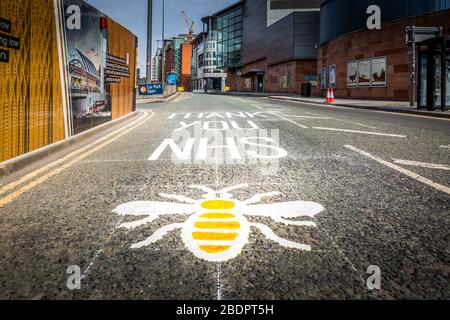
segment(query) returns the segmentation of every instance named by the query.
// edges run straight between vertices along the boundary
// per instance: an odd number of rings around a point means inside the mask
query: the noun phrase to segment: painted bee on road
[[[317,225],[311,221],[305,221],[291,220],[292,218],[305,217],[313,218],[317,214],[325,210],[323,206],[315,202],[297,201],[269,204],[258,204],[263,198],[277,196],[280,192],[274,192],[258,194],[245,201],[236,200],[230,191],[249,186],[244,184],[231,187],[218,191],[202,186],[189,186],[205,192],[202,199],[196,200],[180,195],[159,194],[164,198],[178,201],[181,203],[167,202],[143,201],[132,202],[120,205],[113,212],[123,216],[146,216],[145,218],[132,222],[120,224],[119,228],[133,229],[152,222],[162,215],[190,215],[186,222],[167,225],[158,230],[151,236],[145,240],[131,246],[132,250],[151,245],[165,237],[168,233],[177,229],[181,229],[181,236],[187,249],[200,259],[213,262],[223,262],[237,257],[248,242],[251,227],[257,228],[269,239],[284,247],[310,251],[311,246],[287,240],[279,237],[266,225],[259,223],[250,223],[245,216],[251,216],[268,217],[277,222],[288,225],[312,227]]]

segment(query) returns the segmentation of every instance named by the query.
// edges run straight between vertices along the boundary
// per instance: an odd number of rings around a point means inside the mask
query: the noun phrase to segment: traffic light
[[[107,29],[107,18],[105,17],[101,17],[100,20],[100,29],[103,30]]]

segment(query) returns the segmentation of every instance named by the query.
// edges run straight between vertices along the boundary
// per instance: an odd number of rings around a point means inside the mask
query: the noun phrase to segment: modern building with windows
[[[165,79],[167,79],[168,74],[173,73],[176,75],[176,83],[184,86],[189,88],[189,85],[185,85],[187,81],[190,85],[190,81],[191,80],[186,80],[186,75],[190,76],[190,72],[191,56],[186,55],[186,46],[184,45],[190,44],[195,35],[180,34],[180,35],[173,37],[164,40],[164,50],[165,52],[164,57],[165,61],[164,65],[165,71]],[[185,52],[184,56],[185,58],[183,62],[183,46]],[[185,72],[187,67],[189,68],[189,72]]]
[[[407,101],[413,99],[418,102],[419,107],[440,108],[444,105],[450,108],[450,0],[326,0],[321,2],[321,19],[320,46],[318,54],[318,74],[320,78],[320,85],[316,91],[323,95],[327,86],[335,87],[335,95],[339,98],[352,98]],[[371,14],[366,14],[370,5],[377,5],[381,10],[381,29],[368,29],[367,21]]]
[[[217,60],[218,68],[223,68],[227,73],[227,85],[233,91],[299,93],[302,83],[310,82],[316,86],[317,70],[317,46],[319,42],[320,12],[320,0],[293,1],[289,0],[242,0],[214,14],[217,21]]]
[[[195,91],[203,91],[206,86],[208,91],[224,91],[225,81],[227,75],[223,70],[217,67],[218,62],[217,58],[217,20],[213,17],[206,17],[202,19],[203,25],[203,32],[198,35],[193,41],[192,78],[192,89]]]
[[[162,55],[161,53],[162,49],[158,47],[156,55],[153,58],[152,56],[151,71],[151,82],[161,82],[161,76],[162,76],[160,71],[161,65],[160,67]]]

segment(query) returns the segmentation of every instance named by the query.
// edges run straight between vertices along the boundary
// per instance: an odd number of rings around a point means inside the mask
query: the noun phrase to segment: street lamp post
[[[163,89],[164,89],[165,85],[165,43],[164,39],[165,33],[164,27],[165,29],[165,0],[162,0],[162,60],[161,58],[162,73],[161,77]]]
[[[152,39],[153,11],[153,0],[148,0],[148,7],[147,28],[147,62],[146,71],[147,83],[150,83],[151,79],[151,73],[152,51]]]

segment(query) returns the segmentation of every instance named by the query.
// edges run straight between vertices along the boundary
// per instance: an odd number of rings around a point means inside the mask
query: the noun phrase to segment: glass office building
[[[218,15],[217,20],[217,37],[218,35],[217,43],[218,47],[217,54],[217,63],[219,68],[227,68],[240,65],[241,63],[242,37],[243,6],[237,6]]]
[[[227,72],[226,86],[231,91],[264,92],[277,92],[298,93],[306,75],[316,75],[317,44],[319,39],[319,23],[320,15],[317,1],[307,1],[309,6],[304,9],[305,1],[300,4],[296,1],[242,0],[212,15],[217,19],[217,41],[218,45],[217,56],[217,66]],[[316,3],[316,7],[310,8],[312,3]]]
[[[203,32],[193,40],[193,44],[192,81],[192,87],[194,91],[205,90],[205,88],[209,91],[224,91],[225,81],[227,75],[223,69],[217,67],[218,58],[217,57],[218,45],[217,41],[218,37],[217,26],[217,18],[214,16],[209,16],[202,19],[203,25]]]

